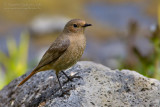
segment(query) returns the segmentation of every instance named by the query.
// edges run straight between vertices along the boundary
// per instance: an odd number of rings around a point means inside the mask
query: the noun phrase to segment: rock
[[[158,107],[160,104],[160,81],[153,79],[148,78],[141,75],[134,71],[124,70],[112,70],[102,65],[91,62],[86,62],[82,61],[77,63],[76,65],[66,71],[67,75],[68,74],[74,75],[73,74],[81,76],[83,78],[76,78],[72,81],[66,82],[67,78],[62,74],[60,72],[60,80],[63,85],[63,89],[69,93],[61,97],[61,93],[57,79],[54,72],[50,71],[40,72],[35,75],[23,85],[17,88],[17,84],[29,74],[28,73],[14,80],[0,91],[0,107],[38,107],[36,106],[43,107],[100,107],[116,107],[123,106],[128,107],[132,106],[141,107],[145,106],[148,107]]]

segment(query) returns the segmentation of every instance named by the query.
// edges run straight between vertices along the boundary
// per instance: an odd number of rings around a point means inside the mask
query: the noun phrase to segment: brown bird
[[[70,77],[65,74],[63,70],[64,70],[70,67],[76,63],[79,60],[83,53],[86,46],[86,38],[84,34],[84,31],[85,27],[90,26],[91,26],[91,24],[87,24],[84,20],[78,19],[73,19],[66,24],[63,31],[61,35],[60,34],[54,42],[53,42],[49,48],[45,53],[39,63],[37,67],[32,71],[30,75],[26,77],[23,81],[20,82],[18,86],[22,85],[24,83],[35,74],[38,72],[47,70],[51,70],[51,69],[56,71],[56,75],[58,79],[59,84],[62,91],[63,92],[61,84],[59,80],[58,73],[62,71],[63,74],[69,79],[71,79]]]

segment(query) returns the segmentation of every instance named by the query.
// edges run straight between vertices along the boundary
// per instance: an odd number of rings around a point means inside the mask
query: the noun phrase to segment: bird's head
[[[84,29],[89,26],[93,26],[91,24],[87,24],[84,20],[78,19],[75,19],[71,20],[66,24],[64,28],[64,32],[73,33],[84,33]]]

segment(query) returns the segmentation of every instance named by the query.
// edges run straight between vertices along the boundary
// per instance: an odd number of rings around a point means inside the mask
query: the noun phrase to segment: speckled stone
[[[62,74],[60,73],[61,78],[60,79],[63,84],[63,89],[69,93],[61,97],[61,92],[59,86],[55,73],[51,71],[41,72],[38,73],[29,80],[23,85],[21,87],[17,87],[17,85],[22,79],[26,77],[29,73],[26,74],[14,80],[0,91],[0,107],[38,107],[36,106],[43,107],[136,107],[159,107],[160,103],[160,81],[153,79],[147,78],[134,71],[124,70],[112,70],[102,65],[91,62],[86,62],[82,61],[77,63],[76,65],[66,71],[67,75],[76,73],[75,74],[83,78],[76,78],[72,81],[67,82],[67,78]]]

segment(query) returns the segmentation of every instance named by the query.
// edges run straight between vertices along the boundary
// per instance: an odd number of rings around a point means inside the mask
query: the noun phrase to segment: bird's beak
[[[87,24],[87,23],[82,26],[85,27],[92,26],[92,24]]]

